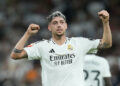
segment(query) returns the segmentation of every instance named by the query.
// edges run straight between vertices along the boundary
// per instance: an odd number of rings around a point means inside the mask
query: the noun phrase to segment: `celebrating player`
[[[85,57],[84,68],[84,72],[85,76],[84,74],[85,78],[85,86],[112,86],[111,79],[111,75],[109,65],[106,59],[99,56],[93,55],[86,55]]]
[[[61,12],[57,11],[48,16],[48,30],[51,31],[52,35],[52,37],[50,40],[46,40],[38,42],[33,44],[29,47],[25,47],[24,48],[25,44],[32,35],[37,33],[38,32],[40,28],[39,25],[34,24],[30,24],[27,30],[23,36],[16,45],[11,54],[11,57],[14,59],[18,59],[27,58],[30,60],[39,59],[41,63],[42,69],[42,82],[43,86],[84,86],[83,66],[83,58],[90,49],[93,49],[108,48],[112,46],[112,40],[110,28],[109,23],[109,14],[107,11],[103,10],[104,11],[100,11],[98,14],[103,23],[104,33],[103,32],[103,37],[100,41],[100,39],[94,40],[90,40],[86,38],[80,37],[74,37],[70,38],[66,37],[65,32],[66,34],[67,24],[66,19],[64,15]]]

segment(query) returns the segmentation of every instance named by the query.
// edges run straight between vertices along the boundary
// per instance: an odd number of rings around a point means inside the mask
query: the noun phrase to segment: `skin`
[[[112,86],[111,77],[104,77],[105,86]]]
[[[66,38],[65,32],[66,34],[67,25],[66,21],[61,17],[57,17],[53,18],[53,20],[49,23],[48,28],[50,32],[51,30],[53,40],[59,45],[61,45],[65,42]]]
[[[66,38],[65,34],[67,29],[67,24],[65,20],[61,17],[54,17],[50,23],[48,25],[48,30],[51,31],[52,35],[52,39],[54,40],[56,44],[61,45],[65,42]],[[11,56],[12,59],[19,59],[26,58],[28,57],[26,51],[25,52],[24,47],[26,43],[31,36],[35,34],[40,30],[40,26],[36,24],[30,24],[27,30],[23,36],[18,42],[15,47],[16,49],[21,50],[23,51],[20,53],[16,53],[12,51],[10,56]],[[107,11],[103,10],[99,12],[98,11],[98,15],[101,20],[102,20],[104,33],[103,32],[103,36],[100,43],[98,47],[100,49],[104,48],[108,48],[112,46],[112,37],[110,28],[109,23],[109,13]]]
[[[112,36],[109,24],[109,13],[105,10],[101,10],[103,11],[98,12],[98,15],[101,20],[102,20],[104,32],[103,31],[103,36],[101,40],[100,45],[97,47],[100,49],[106,48],[110,48],[112,45]]]

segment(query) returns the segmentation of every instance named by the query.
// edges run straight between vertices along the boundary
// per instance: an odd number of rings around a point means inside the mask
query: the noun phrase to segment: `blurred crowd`
[[[113,39],[113,44],[112,48],[103,50],[99,50],[98,55],[105,57],[108,61],[111,67],[112,79],[113,86],[120,86],[120,36],[119,31],[120,33],[120,21],[119,17],[120,15],[120,0],[0,0],[0,86],[41,86],[41,74],[40,76],[41,69],[39,61],[28,61],[27,59],[19,60],[15,61],[10,58],[10,54],[13,48],[17,42],[22,36],[26,30],[28,26],[32,23],[39,24],[41,28],[39,32],[37,34],[30,38],[29,42],[27,44],[43,39],[48,39],[52,36],[51,35],[47,28],[47,22],[46,18],[51,12],[59,10],[60,11],[66,16],[68,25],[67,36],[69,37],[74,36],[83,37],[87,37],[92,39],[101,38],[102,36],[103,30],[102,23],[97,14],[97,12],[98,12],[104,9],[108,11],[110,14],[110,26],[112,31]]]

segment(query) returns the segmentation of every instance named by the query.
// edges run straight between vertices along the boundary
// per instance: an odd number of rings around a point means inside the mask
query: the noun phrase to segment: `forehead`
[[[65,21],[64,18],[57,16],[59,17],[54,17],[51,22],[58,21]]]

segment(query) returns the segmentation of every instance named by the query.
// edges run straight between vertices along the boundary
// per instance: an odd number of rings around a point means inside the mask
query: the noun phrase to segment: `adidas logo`
[[[51,53],[55,53],[54,49],[52,49],[48,52]]]

